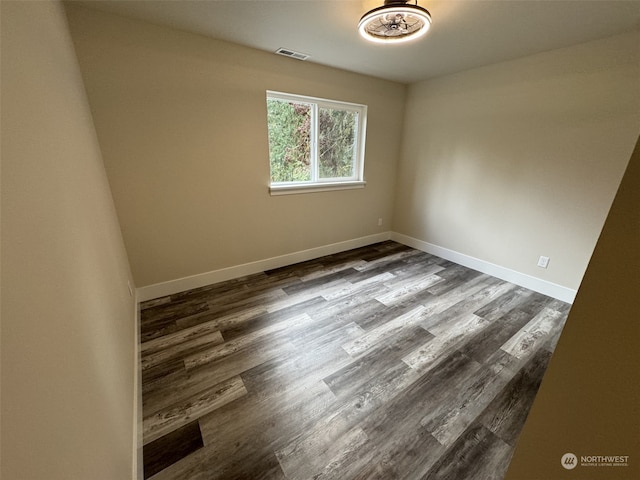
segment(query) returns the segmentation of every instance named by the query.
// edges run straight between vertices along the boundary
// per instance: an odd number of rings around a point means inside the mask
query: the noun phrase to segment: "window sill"
[[[269,187],[269,192],[271,196],[282,195],[297,194],[319,192],[365,188],[366,182],[364,181],[354,181],[350,182],[346,182],[303,184],[279,185],[273,185]]]

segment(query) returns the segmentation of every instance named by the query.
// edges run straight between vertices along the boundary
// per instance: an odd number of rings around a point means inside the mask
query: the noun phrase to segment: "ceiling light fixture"
[[[380,43],[399,43],[415,39],[422,36],[428,31],[431,24],[431,16],[427,10],[417,5],[417,0],[415,4],[409,4],[407,0],[385,0],[384,5],[373,9],[362,16],[358,25],[359,33],[367,40]]]

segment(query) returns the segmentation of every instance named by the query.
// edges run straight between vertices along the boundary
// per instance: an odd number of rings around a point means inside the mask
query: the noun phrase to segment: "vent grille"
[[[306,60],[311,56],[306,54],[305,54],[288,49],[284,48],[280,48],[275,51],[276,52],[274,53],[293,58],[300,60]]]

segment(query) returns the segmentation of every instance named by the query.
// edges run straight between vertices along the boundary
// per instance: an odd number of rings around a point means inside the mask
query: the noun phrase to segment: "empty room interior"
[[[640,1],[349,0],[337,1],[1,1],[1,398],[0,475],[4,480],[149,479],[610,479],[640,478],[640,309],[636,300],[640,291]]]

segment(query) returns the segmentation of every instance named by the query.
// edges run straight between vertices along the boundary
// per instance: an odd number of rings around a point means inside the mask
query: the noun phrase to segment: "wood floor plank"
[[[148,356],[173,347],[178,344],[197,339],[201,336],[203,336],[218,332],[219,334],[219,329],[217,326],[210,324],[200,324],[190,328],[185,328],[173,333],[148,341],[141,343],[140,352],[142,356]]]
[[[412,278],[409,280],[392,286],[389,292],[382,294],[374,298],[380,302],[387,306],[392,306],[400,302],[418,292],[423,291],[444,280],[443,278],[434,273],[422,275],[420,278]],[[440,270],[440,266],[436,266],[435,270]]]
[[[267,450],[256,450],[250,461],[238,461],[233,458],[227,459],[222,458],[214,447],[204,447],[178,461],[151,477],[150,480],[224,480],[231,479],[286,480],[274,453]]]
[[[501,347],[502,350],[520,359],[536,351],[545,341],[562,315],[562,313],[546,307]]]
[[[349,311],[339,314],[342,316],[347,316],[368,332],[380,327],[392,320],[408,313],[418,307],[422,306],[422,298],[413,297],[411,300],[389,307],[386,306],[374,299],[368,301]],[[426,293],[429,298],[432,294]]]
[[[251,351],[248,355],[245,347],[234,353],[227,351],[227,355],[205,364],[205,368],[193,368],[187,371],[184,367],[184,362],[186,357],[177,359],[178,365],[173,362],[159,365],[160,369],[169,365],[176,368],[167,369],[164,376],[158,375],[155,367],[143,372],[143,404],[145,412],[157,410],[196,393],[206,387],[212,386],[278,356],[286,356],[286,353],[297,349],[289,342],[289,333],[285,331],[282,335],[276,338],[272,336],[262,337],[258,334],[251,337],[254,343],[244,341],[246,347],[251,346]],[[202,354],[207,355],[206,349]],[[150,372],[156,374],[151,377]]]
[[[529,322],[531,316],[525,312],[513,309],[500,318],[493,320],[489,320],[490,324],[485,328],[475,333],[464,345],[459,347],[460,351],[481,363],[487,363],[494,353],[509,339]],[[490,319],[494,316],[490,314]]]
[[[169,317],[170,318],[155,322],[150,325],[140,325],[140,338],[142,342],[144,342],[170,334],[176,332],[180,329],[173,318]]]
[[[319,417],[316,423],[311,427],[300,430],[301,434],[278,450],[282,466],[285,471],[295,470],[295,466],[305,458],[312,456],[314,452],[323,452],[319,459],[311,461],[315,469],[324,471],[328,475],[327,466],[336,460],[333,444],[340,441],[350,446],[349,432],[373,412],[382,406],[394,396],[416,380],[417,375],[402,363],[399,363],[384,374],[373,379],[359,389],[358,393],[354,394],[345,400],[341,400],[335,403],[332,410]],[[295,459],[285,465],[281,455],[296,450]]]
[[[147,479],[166,468],[177,461],[203,447],[203,443],[198,422],[194,421],[156,440],[145,445],[143,449],[144,467],[144,478]]]
[[[200,313],[209,309],[207,302],[199,300],[195,302],[186,301],[165,303],[145,309],[141,311],[141,324],[143,328],[153,328],[154,324],[162,322],[171,321],[175,320],[179,318],[192,315],[196,313]]]
[[[503,478],[513,449],[480,424],[476,425],[464,433],[456,442],[454,446],[445,453],[423,478],[423,480],[498,480]]]
[[[313,340],[313,343],[293,344],[295,348],[285,355],[281,355],[246,371],[242,375],[246,388],[251,392],[255,391],[266,396],[272,395],[275,397],[283,394],[290,388],[298,386],[304,387],[309,383],[319,382],[328,376],[354,363],[353,359],[340,347],[340,343],[349,338],[356,338],[363,333],[357,325],[352,323],[344,326]]]
[[[355,442],[338,450],[334,457],[327,463],[323,469],[313,475],[313,480],[341,480],[347,478],[367,478],[362,476],[362,471],[368,465],[374,461],[377,454],[375,446],[368,439],[361,442]]]
[[[439,412],[434,415],[433,411],[428,412],[419,422],[445,447],[451,446],[457,439],[477,418],[505,387],[511,377],[504,375],[497,375],[489,369],[481,368],[471,383],[459,390],[452,393],[447,401],[447,410]]]
[[[430,293],[438,296],[458,287],[461,283],[465,283],[470,281],[477,277],[484,277],[480,272],[458,265],[454,264],[438,272],[440,277],[441,277],[445,280],[433,286],[428,289]]]
[[[209,388],[242,372],[244,368],[240,367],[235,369],[231,368],[217,369],[196,369],[188,372],[183,368],[177,371],[170,371],[163,377],[157,378],[150,382],[143,382],[143,411],[145,416],[152,415],[177,403],[187,402],[191,398],[195,397],[204,389]],[[179,362],[183,365],[183,360]]]
[[[326,295],[321,298],[328,300],[322,308],[310,313],[313,318],[320,319],[334,319],[338,323],[356,321],[367,314],[358,315],[362,305],[371,302],[385,287],[375,280],[383,281],[384,277],[378,276],[381,278],[372,278],[373,282],[370,284],[368,280],[355,284],[350,284],[344,287],[347,289],[343,291],[337,291],[335,296],[331,295]],[[376,305],[379,309],[382,305],[376,301]]]
[[[263,337],[276,333],[284,331],[301,324],[308,323],[312,321],[308,314],[304,313],[289,319],[275,323],[263,328],[212,347],[204,351],[193,354],[188,356],[184,359],[185,367],[189,370],[228,356],[248,347]]]
[[[276,323],[299,316],[301,311],[311,316],[315,311],[323,309],[327,302],[321,297],[314,297],[299,304],[285,308],[277,312],[273,313],[264,312],[258,315],[243,318],[242,321],[235,321],[231,324],[226,325],[220,329],[223,337],[228,341],[268,327]]]
[[[397,390],[394,395],[390,395],[385,405],[377,409],[364,419],[363,427],[369,438],[378,439],[387,437],[397,432],[411,431],[421,421],[426,411],[449,411],[445,401],[449,398],[456,385],[467,385],[482,367],[481,365],[457,352],[453,354],[441,362],[439,369],[431,374],[421,376],[414,370],[407,367],[409,373],[405,374],[409,381],[397,386]]]
[[[562,307],[558,310],[554,310],[559,313],[546,339],[543,340],[543,346],[549,353],[553,353],[558,342],[565,324],[568,314],[568,310],[564,310]]]
[[[195,452],[180,459],[150,477],[149,480],[205,480],[213,477],[207,474],[205,465],[212,452],[205,446],[195,451]]]
[[[208,300],[208,311],[219,316],[227,315],[242,311],[246,309],[267,304],[270,305],[274,302],[285,300],[289,298],[285,292],[280,288],[253,294],[243,289],[238,294],[234,294],[233,299],[225,302],[222,298],[218,297]]]
[[[364,277],[355,282],[350,282],[344,285],[343,288],[337,289],[323,293],[322,297],[329,301],[343,299],[347,297],[359,296],[367,290],[371,290],[367,288],[374,284],[376,292],[379,292],[380,284],[381,283],[394,278],[393,273],[385,272],[369,277]]]
[[[412,326],[420,322],[423,313],[425,309],[423,306],[418,306],[405,314],[390,321],[381,326],[370,331],[358,339],[345,343],[343,346],[346,352],[353,356],[358,356],[376,347],[382,341],[390,336],[398,333],[404,329]]]
[[[171,301],[177,303],[186,301],[209,300],[216,298],[223,298],[228,294],[237,294],[240,290],[245,291],[249,290],[252,286],[267,281],[270,286],[276,283],[270,281],[263,271],[259,273],[252,274],[217,283],[212,284],[187,290],[170,295]]]
[[[276,312],[314,298],[322,296],[326,299],[326,296],[330,296],[335,292],[343,291],[348,282],[343,279],[337,279],[314,288],[307,289],[270,303],[267,309],[268,312]]]
[[[204,324],[207,324],[216,329],[221,331],[227,329],[233,328],[251,319],[266,313],[266,306],[262,304],[258,304],[246,308],[223,314],[209,312],[204,314],[179,319],[175,322],[180,329],[185,329]]]
[[[321,418],[329,413],[335,404],[335,398],[322,381],[306,382],[304,386],[292,384],[279,396],[264,395],[254,391],[236,402],[224,406],[201,419],[203,437],[206,445],[215,451],[217,457],[216,470],[226,472],[226,478],[239,478],[234,476],[244,465],[251,465],[255,460],[273,452],[285,445],[302,430],[310,429]]]
[[[361,259],[354,259],[352,260],[347,260],[333,264],[324,265],[317,270],[298,277],[301,282],[307,282],[321,278],[329,278],[329,276],[337,272],[353,269],[357,270],[367,265],[367,262]]]
[[[473,294],[468,295],[465,299],[458,302],[441,312],[430,317],[431,326],[427,329],[435,335],[439,335],[444,332],[454,329],[459,317],[472,313],[479,308],[513,289],[516,285],[491,279],[486,282],[486,286]],[[488,322],[487,318],[476,315],[474,312],[474,315]]]
[[[501,479],[552,352],[560,335],[569,309],[567,304],[392,241],[387,241],[171,295],[142,303],[142,382],[146,476],[154,480],[269,479],[369,480],[374,479]]]
[[[225,356],[213,360],[209,359],[201,365],[187,370],[187,372],[201,372],[208,377],[209,381],[221,382],[262,364],[270,360],[287,354],[296,350],[296,348],[290,341],[286,335],[274,335],[258,339],[249,345],[234,352],[226,352]],[[197,375],[192,378],[193,380],[199,376]]]
[[[356,394],[365,384],[375,377],[383,377],[385,373],[399,363],[402,356],[407,352],[433,338],[432,334],[417,326],[405,330],[404,335],[396,335],[393,343],[386,344],[379,349],[359,358],[324,378],[325,382],[337,396],[343,397]]]
[[[325,272],[323,276],[318,276],[316,271],[316,278],[309,278],[306,275],[306,280],[282,289],[290,296],[302,291],[308,291],[317,288],[324,289],[328,283],[337,282],[343,280],[349,282],[351,277],[352,277],[359,272],[353,268],[348,268],[344,269],[337,269],[331,272]]]
[[[436,295],[430,293],[431,288],[427,289],[429,295],[421,304],[426,306],[425,319],[422,324],[425,329],[428,329],[439,322],[441,318],[438,315],[453,307],[473,295],[487,287],[487,281],[491,282],[496,280],[488,276],[484,275],[471,275],[455,285],[453,281],[448,282],[448,287],[442,294]]]
[[[471,338],[472,334],[486,327],[489,323],[481,318],[473,314],[468,314],[458,319],[455,324],[452,324],[450,329],[442,332],[414,351],[403,357],[403,361],[412,368],[419,372],[424,373],[436,367],[441,361],[449,356],[451,352],[464,344],[465,340]]]
[[[401,271],[407,267],[406,258],[400,258],[389,262],[386,258],[384,259],[380,259],[376,264],[368,265],[364,268],[358,269],[358,273],[350,277],[350,281],[354,283],[383,274],[389,274],[395,277],[397,272]]]
[[[324,345],[329,344],[333,347],[339,347],[342,342],[358,338],[365,334],[364,330],[354,322],[337,322],[333,324],[324,325],[322,321],[316,322],[314,318],[315,323],[313,331],[316,335],[308,335],[305,331],[297,333],[291,336],[291,343],[299,350],[304,350],[304,354],[308,357],[312,357],[315,350],[320,350]]]
[[[170,346],[151,353],[143,353],[141,359],[141,366],[143,371],[147,370],[162,363],[172,360],[181,355],[190,354],[200,349],[207,348],[220,344],[224,342],[222,335],[218,330],[214,332],[192,336],[187,340],[180,343],[175,343]]]
[[[336,400],[327,387],[321,381],[305,382],[304,386],[294,385],[288,387],[282,394],[274,397],[262,395],[254,390],[241,399],[212,412],[200,419],[203,440],[206,446],[214,447],[219,457],[218,465],[221,466],[228,461],[230,468],[238,461],[251,462],[255,452],[265,448],[272,453],[290,443],[291,439],[299,435],[301,431],[312,429],[321,418],[329,414],[335,406]]]
[[[537,292],[531,292],[525,302],[517,307],[517,309],[527,313],[532,317],[538,314],[541,310],[549,305],[553,300],[553,299]]]
[[[518,371],[478,418],[479,422],[508,444],[514,447],[532,404],[551,356],[549,352],[544,349],[539,349],[522,369]]]
[[[168,376],[175,375],[185,372],[184,364],[182,359],[179,355],[175,357],[167,359],[161,363],[142,369],[141,373],[143,389],[143,395],[150,385],[153,385],[157,382],[162,382],[162,380]]]
[[[173,405],[165,410],[144,418],[143,423],[143,441],[145,445],[181,427],[227,403],[232,401],[247,393],[241,378],[237,376],[200,392],[194,399],[184,403]]]
[[[339,456],[345,457],[350,455],[367,441],[366,435],[360,427],[355,427],[334,437],[331,423],[323,426],[322,431],[305,437],[301,442],[293,442],[275,453],[286,477],[291,480],[306,480],[318,472],[322,474],[327,466],[336,461],[335,458]]]
[[[352,425],[361,424],[365,425],[367,419],[377,418],[377,414],[387,411],[387,404],[404,392],[420,379],[420,375],[399,361],[394,364],[382,374],[372,378],[361,386],[357,391],[348,396],[343,392],[339,392],[339,398],[342,402],[339,408],[339,413],[347,423]]]
[[[514,288],[499,296],[481,307],[473,313],[483,318],[488,321],[494,321],[504,316],[524,303],[528,301],[535,292],[528,290],[523,287],[514,286]]]
[[[405,262],[409,259],[417,260],[420,256],[429,255],[413,249],[402,249],[394,253],[387,253],[375,259],[368,257],[363,265],[354,268],[360,271],[364,271],[377,269],[381,266],[384,266],[386,270],[390,270],[389,266],[396,265],[401,266],[410,264],[406,263],[397,263],[398,261]]]
[[[161,297],[141,302],[140,303],[140,310],[145,310],[152,307],[163,305],[165,305],[171,302],[171,297],[169,296],[164,296],[166,297]]]
[[[413,479],[419,479],[423,477],[442,455],[445,449],[426,429],[416,427],[415,430],[396,435],[390,435],[375,442],[377,446],[372,459],[354,478],[366,480]]]

